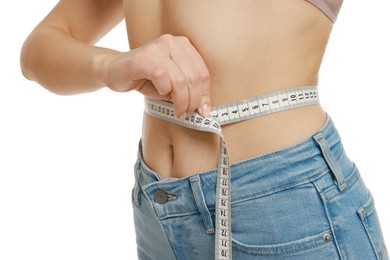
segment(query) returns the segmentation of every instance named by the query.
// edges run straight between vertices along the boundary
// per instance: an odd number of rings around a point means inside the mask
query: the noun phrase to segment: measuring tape
[[[248,99],[219,106],[212,109],[209,116],[204,117],[195,112],[183,119],[176,118],[174,111],[173,104],[169,102],[145,97],[145,112],[154,117],[192,129],[214,133],[220,136],[220,142],[217,179],[215,212],[216,218],[215,245],[215,259],[218,260],[232,259],[231,213],[231,195],[230,168],[227,145],[223,136],[221,126],[224,125],[246,120],[280,111],[311,105],[319,104],[318,90],[316,86],[308,86],[278,91]]]

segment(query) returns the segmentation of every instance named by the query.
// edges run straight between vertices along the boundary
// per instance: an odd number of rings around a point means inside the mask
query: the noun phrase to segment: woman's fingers
[[[147,44],[133,50],[128,53],[127,62],[125,62],[127,75],[122,76],[117,71],[112,75],[117,75],[120,80],[111,80],[114,82],[118,82],[121,90],[128,84],[128,90],[135,89],[146,95],[151,96],[159,95],[161,99],[171,98],[173,102],[176,116],[179,117],[197,110],[203,115],[207,115],[207,107],[210,108],[210,82],[209,73],[205,63],[199,53],[191,43],[187,37],[181,36],[164,35]],[[152,82],[155,89],[154,92],[149,88]]]
[[[194,108],[199,110],[197,111],[204,116],[207,116],[210,110],[211,105],[210,88],[210,76],[209,71],[203,59],[199,53],[192,44],[185,44],[185,50],[193,62],[198,71],[199,75],[197,90],[196,94],[200,96],[200,100],[199,105]]]
[[[197,64],[193,61],[196,59],[193,54],[187,50],[193,46],[186,37],[177,37],[177,41],[171,45],[171,58],[174,63],[177,64],[185,76],[187,90],[188,96],[188,105],[185,112],[190,113],[197,109],[200,105],[202,94],[202,82],[200,73]]]

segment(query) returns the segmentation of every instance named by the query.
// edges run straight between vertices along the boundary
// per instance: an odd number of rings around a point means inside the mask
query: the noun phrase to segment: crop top
[[[334,23],[337,19],[337,17],[343,2],[343,0],[305,0],[307,1],[314,5],[321,10],[324,14],[328,16],[330,20]]]

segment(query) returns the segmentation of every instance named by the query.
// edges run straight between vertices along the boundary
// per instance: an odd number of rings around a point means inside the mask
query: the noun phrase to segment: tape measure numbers
[[[154,117],[192,129],[214,133],[220,136],[220,145],[219,152],[215,210],[216,220],[215,243],[215,259],[221,260],[232,259],[231,213],[231,193],[230,168],[228,152],[228,148],[224,139],[221,126],[262,116],[280,111],[306,106],[319,104],[318,90],[316,86],[308,86],[278,91],[248,99],[219,106],[212,109],[209,117],[204,117],[195,112],[184,119],[179,119],[175,117],[174,109],[172,103],[147,97],[145,97],[145,112]]]

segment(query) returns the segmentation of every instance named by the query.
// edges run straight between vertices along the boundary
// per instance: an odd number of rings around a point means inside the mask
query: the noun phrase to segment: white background
[[[55,4],[54,0],[35,1],[5,1],[1,6],[0,26],[1,32],[0,83],[0,259],[76,259],[136,259],[135,242],[131,208],[132,169],[140,136],[143,99],[139,93],[114,93],[104,89],[94,93],[68,97],[58,96],[50,93],[33,82],[24,79],[19,70],[19,54],[22,43],[32,29]],[[320,88],[322,104],[334,120],[341,134],[348,154],[358,165],[366,183],[373,193],[387,244],[390,244],[390,209],[387,201],[390,195],[389,180],[389,157],[390,137],[389,117],[390,81],[389,77],[390,59],[390,39],[388,35],[390,23],[390,5],[388,0],[346,0],[334,29],[320,73]],[[124,24],[122,23],[98,44],[123,51],[128,50]]]

